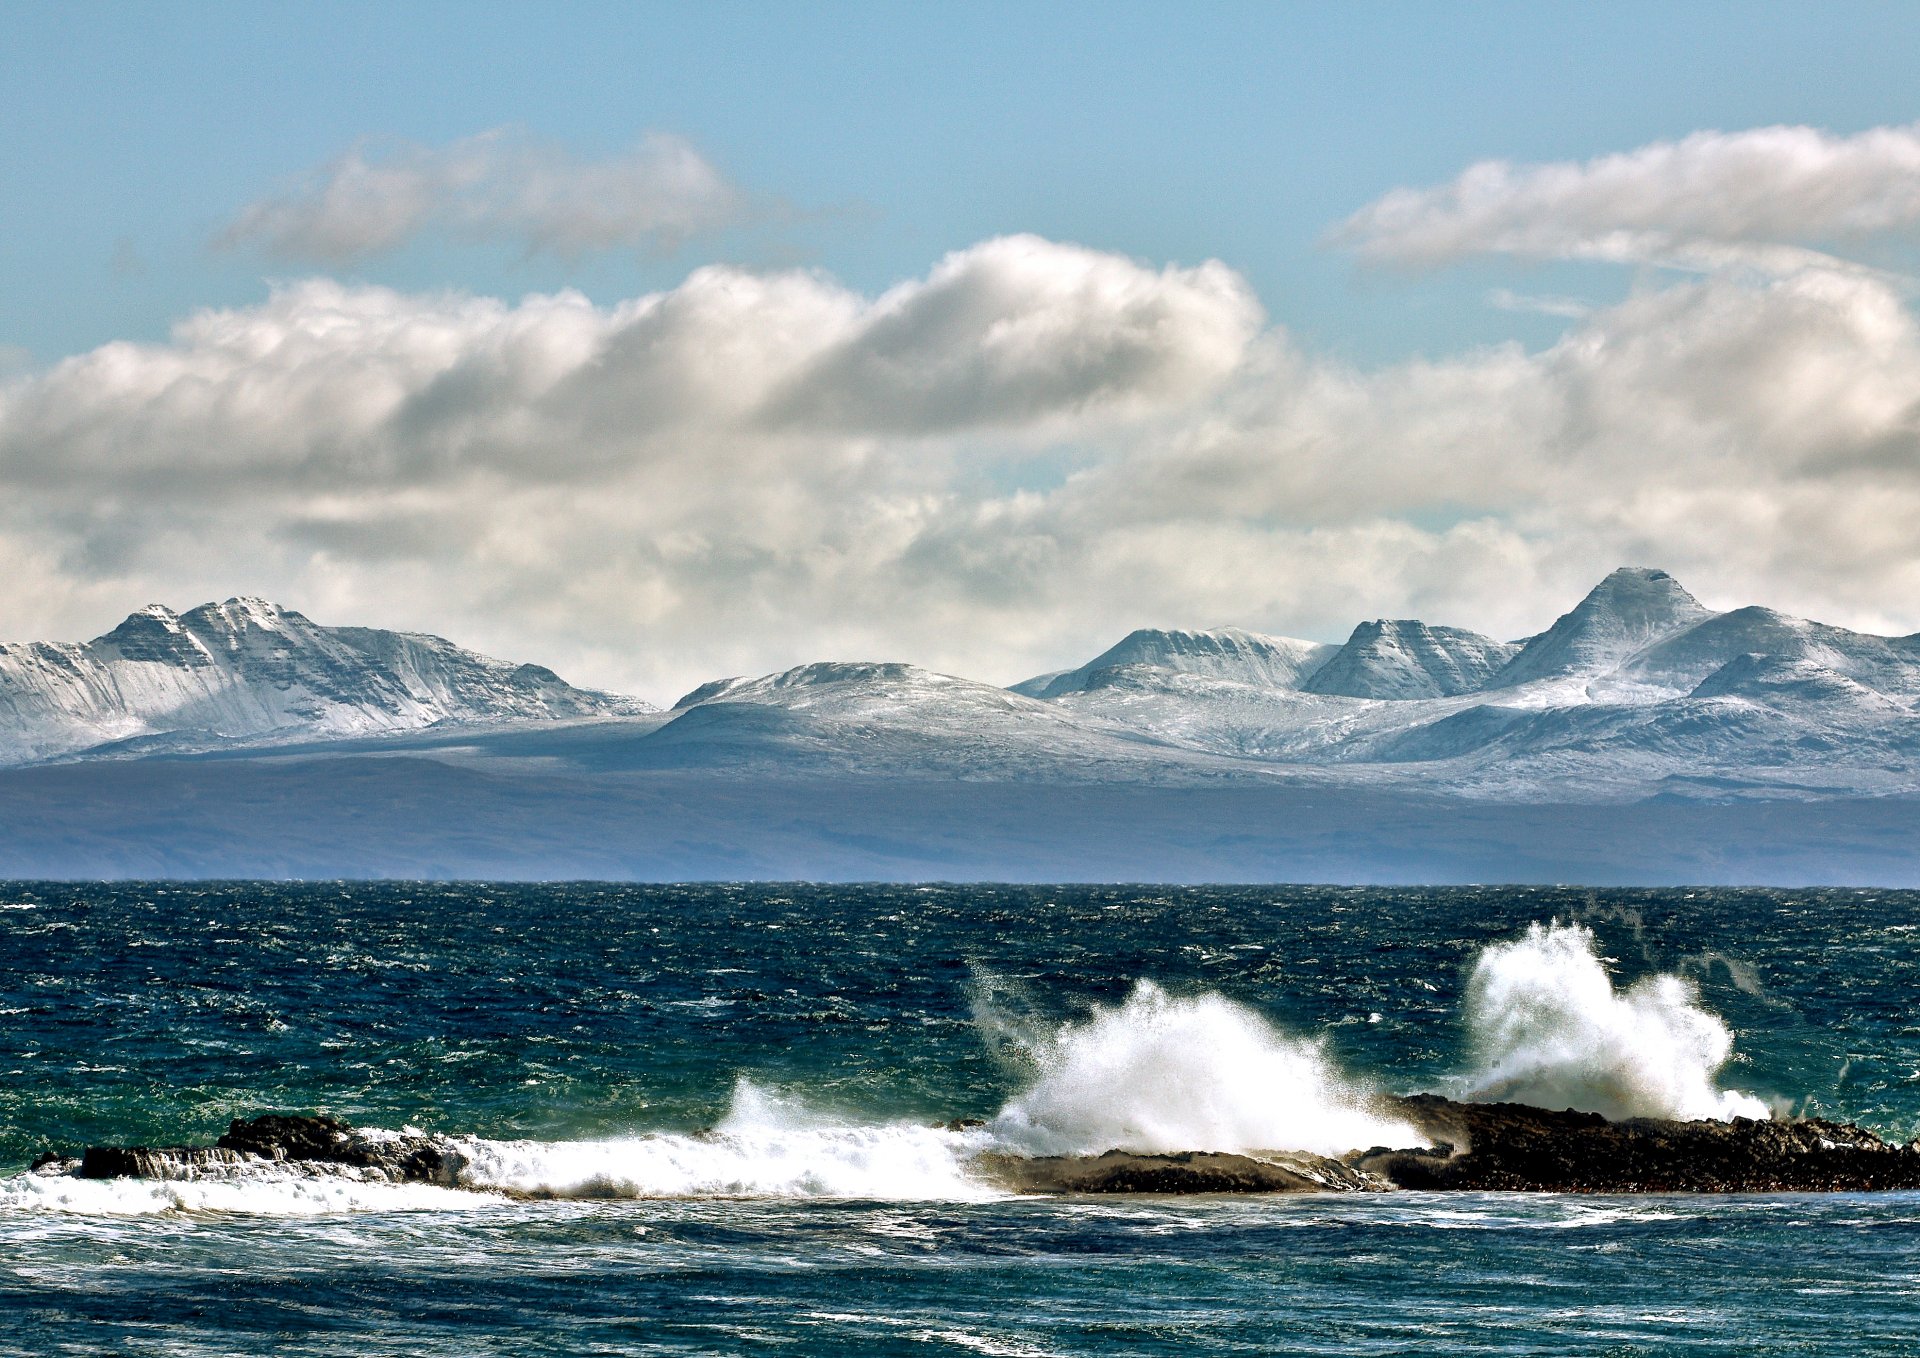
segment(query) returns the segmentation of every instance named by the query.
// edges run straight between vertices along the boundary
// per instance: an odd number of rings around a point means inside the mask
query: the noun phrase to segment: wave
[[[1002,1196],[1001,1191],[968,1173],[967,1163],[990,1146],[979,1129],[951,1129],[901,1121],[863,1123],[838,1119],[743,1079],[737,1083],[728,1115],[710,1131],[696,1134],[660,1133],[613,1139],[560,1142],[514,1141],[456,1138],[451,1142],[466,1160],[460,1183],[525,1196],[608,1198],[717,1196],[822,1197],[963,1201]]]
[[[1042,1024],[979,1002],[975,1021],[987,1046],[1026,1074],[1021,1087],[986,1123],[942,1126],[835,1115],[741,1077],[724,1118],[707,1132],[658,1132],[559,1142],[456,1136],[434,1138],[459,1167],[450,1187],[388,1183],[346,1170],[256,1162],[227,1167],[199,1166],[175,1179],[84,1180],[62,1172],[28,1173],[0,1182],[0,1208],[103,1214],[227,1211],[280,1215],[483,1206],[517,1198],[813,1197],[972,1202],[1006,1194],[986,1165],[996,1157],[1096,1156],[1105,1152],[1275,1154],[1295,1151],[1332,1158],[1371,1147],[1424,1147],[1427,1136],[1383,1108],[1377,1087],[1340,1069],[1324,1040],[1287,1033],[1247,1006],[1214,992],[1178,996],[1144,979],[1119,1003],[1066,1023]],[[1468,977],[1464,1018],[1471,1061],[1467,1097],[1597,1112],[1610,1118],[1645,1116],[1687,1119],[1769,1115],[1759,1098],[1714,1083],[1732,1048],[1731,1032],[1681,976],[1655,973],[1617,991],[1584,925],[1551,923],[1482,950]],[[367,1128],[361,1137],[420,1136]]]
[[[396,1183],[264,1164],[182,1179],[123,1178],[85,1179],[70,1174],[29,1172],[0,1180],[0,1211],[46,1212],[103,1217],[134,1217],[188,1213],[217,1213],[280,1217],[302,1217],[364,1212],[474,1210],[496,1207],[504,1200],[496,1194],[413,1183]]]
[[[1214,993],[1177,998],[1150,981],[1140,981],[1120,1006],[1098,1009],[1084,1022],[1064,1024],[1031,1054],[1039,1076],[988,1124],[1004,1149],[1032,1155],[1090,1155],[1113,1149],[1141,1152],[1216,1151],[1220,1152],[1299,1151],[1331,1156],[1379,1145],[1425,1146],[1426,1138],[1402,1120],[1381,1116],[1369,1107],[1378,1091],[1336,1069],[1323,1041],[1284,1034],[1248,1007]]]
[[[1769,1107],[1753,1094],[1720,1088],[1714,1081],[1732,1054],[1732,1034],[1722,1019],[1701,1007],[1695,986],[1678,975],[1657,972],[1617,991],[1601,962],[1592,930],[1578,923],[1532,924],[1519,939],[1489,946],[1478,957],[1468,982],[1465,1018],[1476,1066],[1467,1078],[1469,1097],[1594,1112],[1612,1119],[1654,1117],[1688,1120],[1770,1117]]]

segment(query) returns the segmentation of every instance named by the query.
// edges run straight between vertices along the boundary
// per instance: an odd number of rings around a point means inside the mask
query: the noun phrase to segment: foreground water
[[[1000,1353],[1911,1353],[1920,1314],[1920,1197],[1612,1198],[1408,1194],[1231,1200],[1016,1199],[997,1193],[966,1169],[981,1146],[1050,1151],[1158,1137],[1355,1136],[1347,1084],[1464,1093],[1546,1048],[1499,1046],[1500,1034],[1562,993],[1558,1038],[1633,1099],[1726,1099],[1857,1120],[1894,1140],[1920,1132],[1920,896],[1900,893],[1463,890],[366,886],[6,886],[0,902],[0,1353]],[[58,1180],[20,1173],[44,1147],[211,1139],[229,1118],[269,1109],[324,1110],[361,1124],[469,1135],[479,1192],[292,1178],[168,1184]],[[1544,947],[1514,951],[1530,923],[1581,920],[1621,993]],[[1706,1044],[1662,1066],[1675,1033]],[[1503,1002],[1501,975],[1536,987]],[[1733,1046],[1721,1064],[1711,1014]]]

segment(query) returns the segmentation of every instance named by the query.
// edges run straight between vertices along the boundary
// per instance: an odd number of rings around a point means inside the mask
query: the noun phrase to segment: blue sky
[[[1616,564],[1665,565],[1718,607],[1759,601],[1883,632],[1919,629],[1920,337],[1912,306],[1920,223],[1920,7],[1908,5],[222,5],[10,5],[0,49],[0,576],[0,640],[91,636],[137,605],[264,593],[329,621],[416,627],[660,698],[702,679],[828,657],[904,659],[1001,681],[1084,659],[1135,625],[1226,625],[1337,640],[1360,618],[1416,614],[1509,636],[1538,628]]]
[[[526,261],[511,249],[421,248],[361,266],[354,275],[410,288],[455,287],[509,296],[571,284],[604,301],[669,284],[703,260],[816,265],[867,292],[916,274],[944,251],[1021,230],[1159,261],[1223,260],[1246,275],[1273,313],[1317,345],[1368,363],[1512,336],[1542,343],[1554,327],[1484,305],[1490,287],[1616,296],[1624,281],[1605,269],[1488,268],[1420,278],[1371,275],[1319,242],[1329,226],[1394,185],[1442,182],[1476,159],[1573,160],[1695,131],[1798,122],[1847,132],[1916,116],[1911,64],[1920,47],[1920,7],[1796,5],[906,5],[13,5],[0,56],[0,179],[6,204],[0,341],[48,360],[118,338],[156,338],[192,308],[256,300],[271,269],[249,254],[209,250],[208,240],[244,203],[367,136],[442,143],[498,126],[519,126],[590,155],[615,153],[648,129],[684,135],[742,188],[790,204],[794,219],[657,255]]]

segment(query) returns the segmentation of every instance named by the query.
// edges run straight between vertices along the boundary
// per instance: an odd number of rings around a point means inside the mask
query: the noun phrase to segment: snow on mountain
[[[1430,625],[1417,620],[1376,620],[1358,625],[1347,642],[1303,685],[1308,692],[1368,699],[1401,700],[1455,696],[1480,689],[1517,654],[1520,648],[1465,629]]]
[[[1694,699],[1730,698],[1782,709],[1803,711],[1849,709],[1870,717],[1889,719],[1910,713],[1913,705],[1860,682],[1830,666],[1802,657],[1748,653],[1737,656],[1704,678],[1688,696]]]
[[[1895,695],[1920,696],[1920,638],[1883,638],[1791,617],[1763,607],[1746,607],[1711,617],[1644,650],[1623,667],[1622,674],[1640,682],[1682,692],[1692,691],[1724,666],[1748,656],[1803,663],[1847,678],[1873,690]]]
[[[1683,795],[1813,795],[1920,790],[1920,638],[1877,638],[1753,608],[1713,614],[1662,570],[1617,570],[1545,633],[1518,646],[1409,620],[1366,623],[1316,672],[1291,689],[1233,682],[1142,663],[1086,667],[1088,681],[1043,688],[1077,715],[1135,729],[1161,740],[1265,768],[1487,797],[1622,797],[1677,790]]]
[[[639,743],[644,762],[660,767],[728,767],[778,771],[835,771],[952,778],[1041,779],[1081,782],[1206,777],[1211,763],[1203,755],[1159,742],[1147,733],[994,686],[895,663],[815,663],[767,676],[716,681],[694,690],[673,707],[678,716]]]
[[[1339,649],[1332,645],[1290,638],[1266,636],[1233,628],[1206,630],[1138,629],[1108,650],[1079,668],[1036,677],[1013,686],[1012,691],[1037,698],[1055,698],[1113,681],[1113,671],[1141,667],[1153,672],[1187,674],[1275,688],[1297,688]]]
[[[232,600],[179,615],[149,607],[90,644],[0,646],[0,763],[294,741],[367,739],[426,758],[520,769],[629,774],[682,770],[754,780],[800,775],[1090,784],[1310,781],[1504,800],[1629,800],[1655,794],[1715,798],[1920,793],[1920,637],[1875,637],[1755,608],[1710,612],[1661,570],[1617,570],[1545,632],[1519,645],[1411,619],[1362,623],[1342,647],[1236,631],[1139,630],[1084,665],[1006,689],[899,664],[827,663],[701,685],[665,714],[638,721],[645,704],[569,687],[547,670],[487,660],[433,637],[323,626],[259,600]]]
[[[364,736],[424,728],[435,724],[546,721],[627,715],[651,710],[636,700],[571,687],[545,667],[493,661],[434,636],[315,624],[300,614],[258,598],[237,598],[177,614],[157,604],[138,611],[105,635],[87,643],[0,645],[0,763],[20,763],[84,751],[198,748],[231,743]]]
[[[1713,615],[1663,570],[1622,568],[1611,573],[1572,610],[1558,619],[1547,631],[1529,640],[1491,680],[1489,687],[1511,687],[1551,680],[1583,681],[1608,676],[1621,668],[1629,659],[1659,641],[1707,619]]]

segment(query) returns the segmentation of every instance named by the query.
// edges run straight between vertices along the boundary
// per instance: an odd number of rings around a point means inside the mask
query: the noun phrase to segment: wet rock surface
[[[77,1164],[77,1174],[84,1178],[138,1177],[160,1179],[198,1178],[229,1172],[267,1161],[323,1170],[355,1172],[361,1177],[452,1186],[464,1161],[444,1140],[424,1135],[369,1134],[333,1117],[270,1114],[250,1119],[235,1119],[213,1146],[132,1147],[88,1146]]]
[[[1263,1156],[1200,1152],[1149,1154],[1115,1150],[1096,1156],[1021,1157],[995,1154],[980,1157],[973,1165],[1005,1189],[1027,1193],[1180,1194],[1381,1191],[1392,1185],[1334,1159],[1303,1154]]]
[[[1595,1114],[1495,1103],[1457,1103],[1432,1094],[1391,1099],[1392,1110],[1426,1132],[1437,1144],[1431,1150],[1375,1149],[1347,1159],[1357,1167],[1406,1189],[1524,1191],[1625,1194],[1679,1192],[1708,1193],[1877,1191],[1920,1188],[1920,1146],[1891,1144],[1855,1125],[1822,1120],[1697,1122],[1639,1119],[1611,1122]]]
[[[1920,1189],[1920,1144],[1894,1145],[1857,1126],[1823,1120],[1692,1122],[1645,1119],[1611,1122],[1595,1114],[1495,1103],[1459,1103],[1431,1094],[1385,1100],[1383,1108],[1419,1127],[1435,1144],[1422,1148],[1374,1148],[1337,1159],[1301,1153],[1139,1153],[1117,1150],[1090,1156],[1025,1157],[989,1152],[971,1162],[975,1171],[1010,1191],[1031,1193],[1144,1194],[1290,1193],[1408,1190],[1632,1194],[1659,1193],[1852,1192]],[[314,1173],[454,1187],[466,1162],[453,1142],[421,1134],[368,1133],[331,1117],[271,1114],[235,1121],[213,1146],[88,1147],[78,1161],[51,1153],[36,1161],[34,1170],[100,1178],[186,1179],[243,1173],[251,1166],[278,1164]]]

